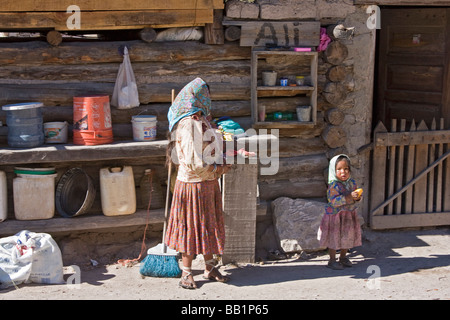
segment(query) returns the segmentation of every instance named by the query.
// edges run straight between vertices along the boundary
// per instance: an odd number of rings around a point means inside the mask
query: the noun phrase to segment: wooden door
[[[381,27],[378,37],[378,76],[374,109],[374,125],[380,121],[386,124],[390,124],[392,119],[407,119],[407,127],[413,119],[417,121],[424,120],[429,126],[433,118],[444,117],[447,127],[450,123],[450,94],[446,92],[450,87],[448,72],[450,49],[450,9],[446,8],[381,8]]]

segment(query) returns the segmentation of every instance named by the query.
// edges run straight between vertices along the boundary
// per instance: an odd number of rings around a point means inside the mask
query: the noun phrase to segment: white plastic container
[[[27,174],[17,173],[17,177],[13,179],[13,193],[15,218],[18,220],[30,220],[49,219],[53,217],[55,212],[55,179],[58,174]]]
[[[296,109],[297,113],[298,121],[303,122],[307,122],[311,121],[311,106],[298,106]]]
[[[103,214],[107,216],[127,215],[132,214],[136,211],[136,195],[133,171],[131,166],[126,166],[122,167],[118,167],[104,168],[100,169],[100,181],[101,203]]]
[[[0,172],[0,222],[1,222],[7,219],[7,181],[5,172],[1,171]]]
[[[66,121],[62,122],[48,122],[44,123],[44,127],[45,143],[67,143],[68,129],[68,123],[69,122]]]
[[[157,127],[157,120],[156,116],[146,115],[137,115],[132,117],[132,121],[133,137],[134,141],[150,141],[156,139]]]

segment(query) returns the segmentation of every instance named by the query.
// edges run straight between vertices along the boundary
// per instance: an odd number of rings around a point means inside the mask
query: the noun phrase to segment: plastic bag
[[[120,109],[128,109],[139,106],[139,96],[136,82],[133,70],[131,64],[127,47],[124,48],[123,62],[120,66],[116,80],[114,89],[111,101],[111,105]]]
[[[24,230],[13,236],[2,238],[0,240],[0,288],[2,289],[23,283],[32,283],[59,284],[64,282],[63,275],[63,267],[61,251],[50,235],[45,233],[36,233]]]
[[[176,28],[170,28],[165,30],[158,33],[156,37],[155,42],[178,41],[201,40],[203,36],[202,28],[196,27],[188,27],[184,28],[178,27]]]

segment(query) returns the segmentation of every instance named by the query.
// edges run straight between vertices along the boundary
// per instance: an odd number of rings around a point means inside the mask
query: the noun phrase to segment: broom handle
[[[172,167],[172,163],[170,160],[169,164],[168,173],[168,178],[166,195],[165,210],[164,216],[165,216],[163,228],[163,235],[162,239],[163,249],[163,253],[166,253],[167,251],[167,247],[165,243],[165,237],[167,228],[168,220],[168,213],[169,201],[170,193],[171,175]]]
[[[168,173],[167,187],[166,194],[165,211],[164,216],[165,216],[163,228],[162,245],[163,243],[163,253],[167,253],[167,247],[165,243],[165,237],[167,228],[168,220],[168,209],[169,205],[170,189],[171,179],[172,165],[172,161],[169,162]],[[171,100],[173,105],[175,91],[173,88],[171,94]]]

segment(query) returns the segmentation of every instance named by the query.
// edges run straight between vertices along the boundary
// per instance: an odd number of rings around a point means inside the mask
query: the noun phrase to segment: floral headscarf
[[[342,182],[345,186],[347,189],[347,183],[351,178],[350,176],[347,180],[347,181],[344,182],[340,180],[336,177],[336,162],[339,157],[343,157],[347,158],[349,164],[350,162],[350,160],[348,156],[344,154],[339,154],[331,159],[330,161],[328,175],[328,184],[330,184],[335,181]]]
[[[185,86],[179,93],[175,99],[168,112],[169,130],[171,131],[177,122],[183,118],[194,114],[200,111],[206,116],[210,115],[211,101],[208,87],[205,81],[200,78],[196,78]]]

